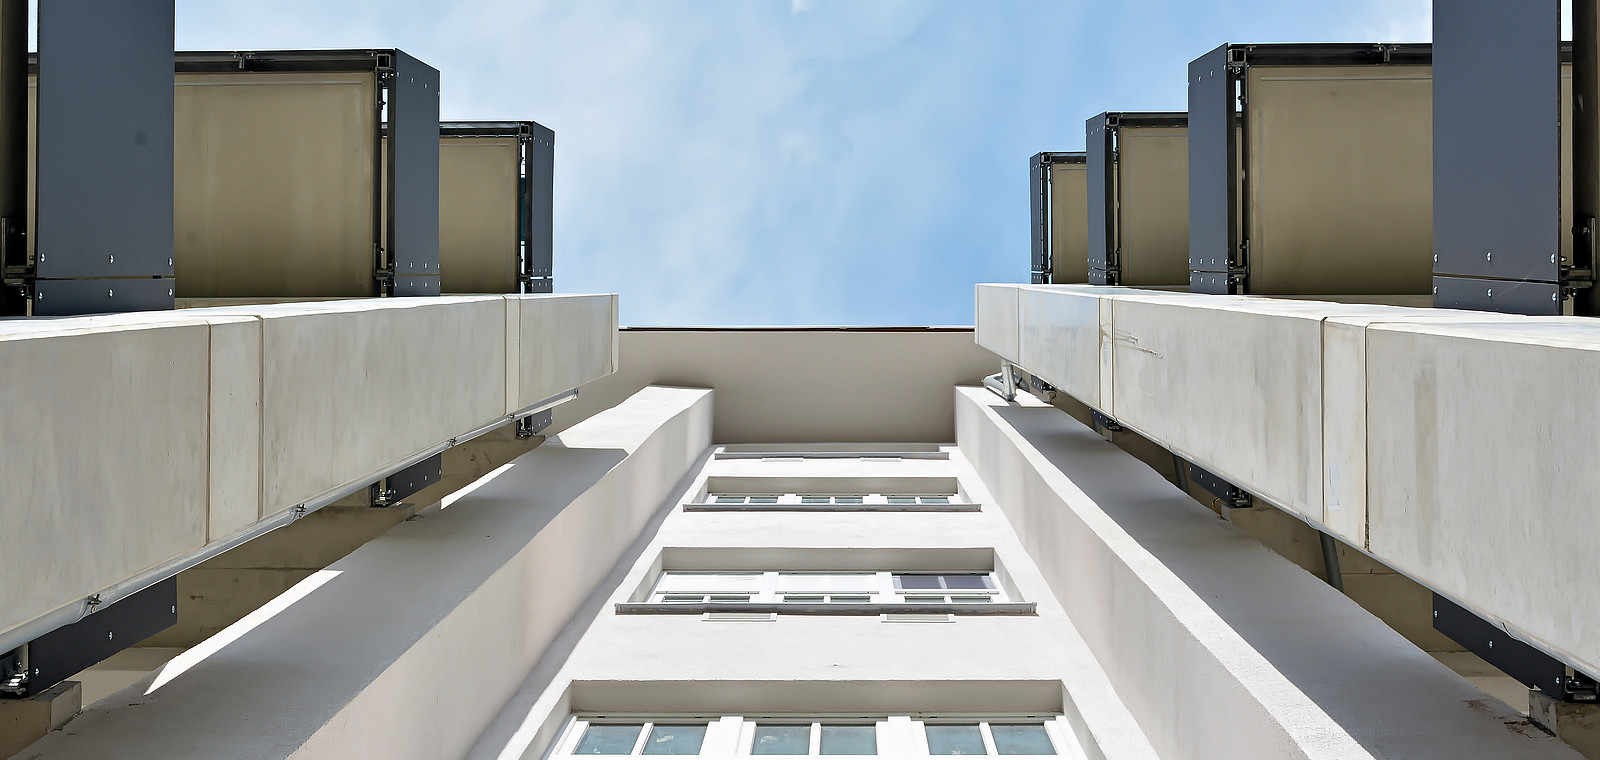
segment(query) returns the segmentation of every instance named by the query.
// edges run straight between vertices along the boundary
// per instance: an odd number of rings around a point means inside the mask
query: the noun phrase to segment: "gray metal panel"
[[[39,14],[37,231],[38,277],[86,277],[172,275],[173,238],[174,12],[172,0],[78,0],[41,3]]]
[[[402,292],[401,279],[439,274],[439,71],[397,49],[394,53],[394,72],[390,94],[388,126],[389,148],[387,157],[389,178],[388,243],[395,276],[395,295],[422,295],[430,293]],[[438,284],[435,278],[432,294],[438,294]]]
[[[170,278],[129,278],[97,279],[83,278],[79,279],[40,279],[35,282],[33,313],[40,316],[55,316],[174,309],[174,280]]]
[[[1556,281],[1561,234],[1560,17],[1559,0],[1440,0],[1434,10],[1433,76],[1434,172],[1434,244],[1436,273],[1515,279]]]
[[[1094,285],[1109,285],[1114,284],[1107,270],[1100,268],[1090,268],[1088,275],[1088,283]]]
[[[1225,44],[1193,61],[1188,72],[1189,150],[1189,224],[1190,270],[1227,272],[1235,247],[1236,185],[1235,97],[1233,82],[1227,69],[1229,46]]]
[[[40,636],[29,644],[30,679],[27,685],[28,695],[37,694],[177,623],[177,580],[174,575],[112,604],[101,607],[83,619]]]
[[[1437,276],[1433,278],[1434,307],[1544,316],[1562,315],[1563,307],[1559,294],[1560,286],[1552,282],[1498,280]]]
[[[553,287],[553,278],[534,278],[529,281],[526,292],[530,294],[549,294],[554,292]]]
[[[1048,228],[1049,208],[1048,169],[1044,162],[1045,154],[1039,153],[1031,157],[1029,167],[1030,174],[1031,260],[1031,271],[1035,274],[1034,283],[1039,283],[1041,274],[1051,273],[1051,265],[1049,259],[1049,232]]]
[[[393,295],[398,297],[405,296],[438,296],[442,292],[440,276],[435,275],[404,275],[395,277]]]
[[[1088,257],[1090,269],[1105,272],[1115,263],[1116,225],[1116,189],[1114,171],[1113,130],[1107,125],[1107,114],[1103,113],[1087,120],[1085,127],[1087,174],[1087,215]],[[1096,281],[1091,274],[1091,284],[1109,284]]]
[[[1190,271],[1190,292],[1212,294],[1229,294],[1227,273],[1200,271]]]
[[[531,126],[531,138],[525,143],[527,181],[526,206],[528,236],[526,241],[528,276],[538,278],[553,278],[553,225],[554,131],[533,122]]]
[[[403,500],[442,480],[442,452],[389,475],[384,482],[389,493],[385,495],[392,501]]]

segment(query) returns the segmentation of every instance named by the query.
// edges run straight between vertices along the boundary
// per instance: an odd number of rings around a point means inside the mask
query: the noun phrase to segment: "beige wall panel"
[[[1274,294],[1403,294],[1432,292],[1432,165],[1431,66],[1342,67],[1259,67],[1249,69],[1248,149],[1245,169],[1251,182],[1249,199],[1250,291]]]
[[[520,242],[517,207],[520,168],[520,141],[514,138],[443,137],[440,146],[440,272],[443,293],[516,293]]]
[[[1188,136],[1185,128],[1142,128],[1125,126],[1121,129],[1118,166],[1122,284],[1130,286],[1189,285],[1188,170]]]
[[[505,306],[500,298],[485,297],[456,299],[414,298],[253,307],[247,311],[263,316],[263,510],[268,515],[316,497],[505,414]],[[590,331],[570,337],[570,343],[599,342],[600,333]]]
[[[177,75],[175,131],[175,270],[179,297],[306,296],[368,296],[372,289],[376,112],[373,76],[369,74],[227,73]]]
[[[505,412],[516,411],[616,371],[617,296],[609,294],[593,295],[530,295],[507,298],[520,309],[519,323],[520,345],[518,354],[507,359],[517,362],[518,371],[516,403]]]
[[[1051,207],[1050,232],[1054,283],[1088,283],[1087,228],[1087,166],[1083,164],[1055,164],[1050,167]]]
[[[10,628],[205,545],[207,528],[208,328],[202,321],[167,315],[156,317],[0,322],[0,384],[6,399],[0,410],[0,525],[0,557],[4,557],[5,581],[0,584],[0,631]]]
[[[215,317],[207,319],[210,324],[209,507],[208,541],[218,541],[247,527],[261,518],[261,433],[262,321],[253,317]]]

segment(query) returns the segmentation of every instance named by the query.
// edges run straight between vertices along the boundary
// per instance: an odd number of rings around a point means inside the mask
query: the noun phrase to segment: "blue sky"
[[[1027,158],[1036,151],[1082,149],[1084,119],[1104,110],[1184,110],[1186,63],[1222,42],[1427,41],[1430,0],[1061,0],[616,0],[429,2],[354,0],[177,0],[178,49],[400,47],[440,69],[445,119],[535,119],[557,131],[556,273],[559,292],[620,292],[625,325],[821,324],[971,324],[973,283],[1025,281],[1028,267]]]

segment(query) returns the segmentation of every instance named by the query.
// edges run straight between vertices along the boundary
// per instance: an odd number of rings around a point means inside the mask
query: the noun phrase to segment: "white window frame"
[[[950,757],[929,754],[925,728],[929,724],[978,724],[987,756],[997,756],[991,729],[992,724],[1041,724],[1056,753],[1051,755],[1010,755],[1017,758],[1060,758],[1064,760],[1081,760],[1086,757],[1066,721],[1060,714],[994,714],[986,713],[923,715],[893,714],[778,714],[739,715],[673,714],[632,715],[628,714],[580,714],[571,716],[546,755],[546,760],[573,760],[577,758],[640,757],[653,726],[706,722],[707,730],[698,757],[725,760],[743,760],[750,758],[817,757],[857,758]],[[574,751],[591,724],[642,725],[630,755],[575,755]],[[807,755],[754,755],[753,749],[756,727],[761,724],[808,725],[809,745]],[[821,725],[874,725],[877,754],[873,755],[821,755]]]
[[[700,498],[687,502],[683,506],[688,511],[830,511],[944,511],[957,512],[980,511],[982,505],[964,499],[960,493],[907,492],[877,493],[820,493],[812,491],[780,492],[707,492]]]
[[[994,571],[845,571],[708,571],[664,570],[657,576],[645,600],[652,604],[706,604],[725,603],[733,607],[750,602],[819,603],[817,599],[794,599],[790,597],[824,597],[820,603],[909,604],[980,604],[1011,601]],[[901,589],[895,578],[905,575],[966,575],[985,578],[987,589]],[[673,590],[669,577],[735,575],[755,576],[761,576],[753,589],[715,589]],[[829,588],[820,582],[816,587],[787,589],[782,580],[798,576],[856,576],[872,579],[871,588]],[[852,599],[835,601],[833,597],[846,597]],[[735,600],[726,598],[736,596],[745,598]]]

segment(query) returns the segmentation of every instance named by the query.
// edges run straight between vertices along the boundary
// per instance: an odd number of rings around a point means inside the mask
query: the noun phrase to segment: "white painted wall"
[[[509,412],[615,371],[615,295],[589,296],[508,296],[354,300],[58,319],[0,320],[0,383],[7,391],[0,418],[0,510],[0,555],[6,582],[0,585],[0,634],[252,526],[259,521],[326,494],[371,483],[407,458],[485,425],[507,420]]]
[[[50,734],[23,754],[30,758],[384,758],[388,760],[459,757],[467,750],[594,587],[604,577],[709,444],[712,391],[654,387],[544,443],[443,507],[425,510],[298,585],[288,593],[73,721],[67,731]]]
[[[1537,758],[1574,758],[1579,755],[1448,670],[1341,594],[1216,517],[1145,466],[1060,411],[1027,397],[1009,405],[985,389],[957,388],[959,444],[1020,537],[1067,614],[1162,758]]]
[[[717,388],[719,409],[712,439],[719,443],[845,441],[951,442],[954,435],[949,387],[973,383],[999,370],[999,358],[974,343],[970,328],[887,328],[624,328],[619,335],[620,363],[616,374],[585,387],[580,398],[557,409],[552,430],[557,431],[613,404],[649,384]]]
[[[796,462],[712,459],[666,503],[671,510],[636,558],[599,589],[592,617],[574,621],[572,652],[541,666],[472,752],[471,758],[539,758],[568,710],[777,711],[922,711],[1063,710],[1081,725],[1084,738],[1110,759],[1155,757],[1106,676],[960,451],[947,446],[951,459],[877,462],[854,459],[813,459]],[[1038,602],[1038,616],[957,616],[955,623],[887,623],[877,617],[778,615],[776,622],[714,622],[695,615],[618,615],[612,607],[651,583],[663,553],[704,557],[738,555],[767,565],[786,563],[777,557],[832,550],[855,557],[930,549],[977,550],[997,558],[1025,600]],[[895,512],[815,513],[685,512],[679,507],[714,477],[761,478],[842,478],[953,477],[984,510],[969,513]]]

